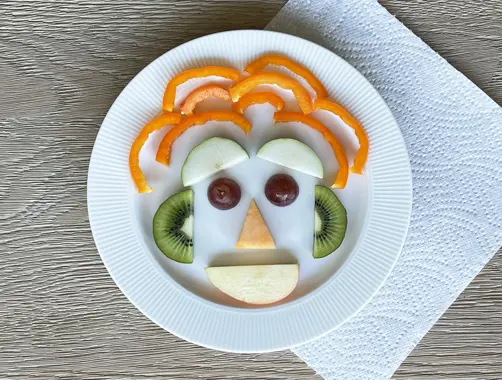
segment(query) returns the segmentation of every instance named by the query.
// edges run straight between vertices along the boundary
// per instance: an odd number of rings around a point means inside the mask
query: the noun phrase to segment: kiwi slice
[[[313,258],[319,258],[326,257],[337,249],[341,244],[345,236],[347,224],[347,217],[346,210],[332,190],[326,187],[317,185],[315,189],[315,215],[314,242]]]
[[[173,195],[161,204],[154,217],[153,222],[153,233],[156,244],[166,257],[181,263],[193,263],[193,217],[194,194],[192,190],[186,190]]]

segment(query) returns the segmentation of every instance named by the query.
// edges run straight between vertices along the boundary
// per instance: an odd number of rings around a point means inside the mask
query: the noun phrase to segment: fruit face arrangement
[[[320,81],[306,68],[286,57],[275,55],[266,55],[247,65],[245,70],[249,75],[244,79],[236,69],[216,66],[208,66],[185,71],[177,75],[168,83],[163,100],[163,113],[145,125],[131,146],[129,161],[131,176],[140,194],[153,192],[139,166],[139,152],[151,133],[168,125],[173,125],[161,140],[156,156],[158,162],[169,166],[173,144],[189,128],[203,126],[210,121],[232,122],[248,135],[253,125],[242,115],[247,107],[268,103],[275,106],[274,123],[298,122],[320,133],[329,144],[340,168],[331,187],[341,189],[345,187],[349,173],[362,174],[367,159],[369,146],[368,139],[360,123],[343,107],[328,99],[328,93]],[[171,196],[160,205],[153,219],[153,234],[156,245],[166,257],[179,263],[190,264],[194,260],[194,192],[190,187],[222,171],[243,163],[250,158],[248,152],[234,140],[220,137],[212,137],[195,146],[187,156],[181,171],[182,182],[187,189]],[[214,286],[229,296],[246,303],[260,305],[276,303],[291,294],[297,285],[300,268],[298,264],[206,267],[207,277]],[[347,211],[331,189],[317,184],[315,190],[313,259],[321,259],[333,253],[343,242],[347,226]],[[259,158],[320,179],[324,178],[323,164],[315,152],[305,144],[293,138],[278,138],[265,143],[255,155]],[[271,250],[276,248],[273,238],[254,200],[249,207],[235,248]],[[343,146],[329,128],[310,115],[315,110],[323,110],[333,113],[354,130],[360,145],[350,168]],[[302,190],[293,177],[285,174],[275,174],[262,186],[265,197],[275,207],[287,207],[294,203]],[[215,208],[224,212],[237,206],[241,200],[241,189],[238,183],[229,178],[217,178],[207,187],[207,201]],[[193,78],[221,77],[233,81],[233,87],[226,89],[215,84],[207,84],[197,88],[186,97],[178,112],[173,109],[177,86]],[[286,102],[274,92],[257,91],[263,84],[278,86],[293,93],[301,112],[282,111]],[[304,79],[317,94],[313,102],[308,91],[296,80],[283,74],[261,71],[268,65],[282,66]],[[216,110],[196,112],[196,105],[209,97],[231,102],[233,111]]]

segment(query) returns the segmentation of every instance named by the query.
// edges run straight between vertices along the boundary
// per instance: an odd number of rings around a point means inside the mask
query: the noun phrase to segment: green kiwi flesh
[[[193,244],[194,194],[192,190],[186,190],[173,195],[161,204],[154,217],[153,222],[153,232],[155,243],[165,256],[175,261],[182,263],[193,263]]]
[[[317,185],[315,189],[315,221],[313,258],[322,258],[328,256],[340,246],[345,236],[347,224],[347,215],[346,210],[332,190],[324,186]]]

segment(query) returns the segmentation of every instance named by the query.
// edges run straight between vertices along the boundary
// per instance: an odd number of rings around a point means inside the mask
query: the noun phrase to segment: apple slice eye
[[[211,205],[220,210],[228,210],[234,208],[239,202],[241,198],[241,190],[239,185],[234,181],[230,179],[226,178],[218,178],[209,185],[207,194],[209,202],[211,203]]]
[[[297,183],[294,178],[288,175],[284,174],[278,174],[271,177],[267,182],[265,186],[265,194],[267,198],[270,202],[276,206],[281,207],[289,206],[295,201],[299,194],[299,188]]]

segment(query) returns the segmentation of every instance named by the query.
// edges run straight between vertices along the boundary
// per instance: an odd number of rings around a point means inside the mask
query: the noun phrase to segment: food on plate
[[[272,105],[278,110],[282,110],[285,104],[284,100],[279,96],[272,92],[249,92],[243,96],[234,104],[233,108],[235,112],[242,114],[248,107],[253,105],[258,104],[268,103]]]
[[[181,107],[181,113],[188,115],[192,115],[195,108],[198,103],[206,99],[213,97],[219,98],[225,100],[231,100],[228,90],[214,84],[210,84],[198,88],[189,94]]]
[[[298,122],[306,125],[320,132],[325,140],[329,143],[334,153],[339,165],[339,170],[332,187],[341,189],[345,188],[348,178],[348,161],[344,149],[342,145],[331,131],[323,124],[317,120],[309,116],[296,112],[291,112],[279,111],[274,114],[274,123],[294,122]]]
[[[252,200],[247,213],[239,238],[235,248],[262,249],[275,249],[276,247],[274,241],[266,224],[254,200]]]
[[[241,198],[241,190],[239,185],[234,181],[230,179],[226,178],[218,178],[209,185],[207,193],[208,199],[211,205],[220,210],[227,210],[231,209],[236,206],[239,202]]]
[[[314,241],[313,258],[321,258],[329,255],[337,249],[341,244],[345,236],[347,225],[347,215],[346,210],[332,190],[326,187],[319,185],[315,187],[315,206]]]
[[[315,177],[323,178],[324,174],[322,162],[314,151],[305,144],[297,140],[289,138],[281,138],[270,141],[262,146],[257,153],[257,157],[261,158],[266,160]]]
[[[194,209],[194,194],[192,190],[187,190],[174,194],[162,203],[155,214],[153,221],[153,232],[155,243],[165,256],[175,261],[182,263],[193,263]]]
[[[231,87],[229,91],[233,102],[237,102],[240,98],[254,89],[258,86],[266,84],[271,85],[276,85],[286,90],[291,90],[298,102],[298,104],[303,113],[307,114],[313,111],[312,101],[308,92],[299,82],[294,79],[278,73],[268,72],[259,72],[252,75],[238,83],[233,87]]]
[[[247,153],[237,142],[226,138],[214,137],[206,140],[194,148],[188,155],[182,168],[182,180],[184,186],[191,186],[205,179],[218,172],[229,168],[250,159]]]
[[[270,202],[276,206],[280,207],[284,207],[290,205],[295,201],[299,194],[299,188],[297,183],[294,178],[288,175],[284,174],[278,174],[271,177],[267,182],[265,186],[265,194],[267,198]]]
[[[254,74],[269,65],[274,65],[286,67],[286,68],[305,79],[314,90],[318,98],[327,97],[328,93],[323,85],[314,75],[314,74],[305,67],[294,61],[284,56],[273,54],[265,55],[252,62],[246,66],[245,71],[251,74]]]
[[[129,166],[131,175],[139,193],[148,193],[154,190],[149,186],[143,173],[139,165],[139,157],[140,151],[151,133],[164,127],[167,125],[179,124],[181,120],[181,115],[176,113],[165,113],[152,120],[144,126],[134,141],[131,147],[129,157]]]
[[[227,121],[232,122],[243,130],[247,134],[249,133],[252,127],[251,123],[241,115],[231,111],[217,110],[219,111],[209,111],[191,115],[186,118],[179,124],[173,128],[165,135],[160,144],[157,152],[156,159],[157,161],[166,165],[169,165],[171,154],[172,146],[175,140],[183,134],[188,129],[194,126],[205,124],[210,121]]]
[[[338,104],[327,99],[316,99],[314,103],[314,110],[323,110],[331,112],[341,118],[344,123],[354,129],[357,138],[358,138],[360,146],[355,156],[353,165],[350,169],[350,173],[362,174],[368,156],[369,146],[369,141],[365,131],[359,121],[350,114],[345,108]]]
[[[185,71],[175,76],[167,85],[163,101],[163,110],[167,112],[154,119],[143,128],[131,147],[129,162],[131,173],[139,192],[152,192],[139,166],[139,152],[150,133],[168,124],[174,124],[161,141],[155,158],[159,162],[169,166],[173,144],[185,131],[194,126],[203,125],[211,121],[232,122],[248,135],[253,125],[241,115],[250,105],[269,103],[277,109],[274,115],[274,123],[296,122],[304,124],[318,131],[331,146],[340,167],[332,187],[343,189],[346,185],[349,171],[347,158],[343,147],[332,132],[319,121],[307,115],[314,110],[325,110],[337,115],[354,130],[360,144],[351,172],[361,174],[368,156],[368,138],[360,123],[343,107],[327,99],[328,95],[323,85],[308,69],[288,58],[269,53],[246,66],[249,77],[240,81],[240,72],[231,68],[209,66]],[[282,265],[260,265],[217,267],[206,268],[207,277],[214,286],[231,297],[250,304],[263,305],[274,303],[288,296],[296,287],[299,276],[299,264]],[[194,191],[186,190],[173,195],[161,204],[153,218],[153,232],[155,243],[165,256],[180,263],[192,263],[194,255]],[[191,186],[221,171],[250,159],[248,153],[236,142],[227,138],[213,137],[204,141],[192,149],[186,159],[181,171],[183,186]],[[331,189],[323,186],[315,186],[313,258],[327,257],[342,244],[347,228],[347,214],[343,205]],[[323,165],[315,151],[300,141],[290,138],[278,138],[265,144],[259,149],[257,156],[270,162],[319,178],[324,178]],[[255,201],[251,200],[236,246],[245,249],[276,249],[274,240]],[[299,186],[292,176],[285,174],[276,174],[269,178],[264,188],[265,197],[275,206],[283,207],[293,204],[299,195]],[[207,196],[210,204],[221,211],[234,208],[241,200],[241,188],[236,182],[228,178],[217,178],[208,185]],[[228,90],[214,84],[201,86],[188,95],[181,107],[181,112],[187,116],[183,120],[181,114],[171,112],[174,107],[177,86],[191,79],[211,76],[223,77],[238,82]],[[258,92],[254,90],[261,85],[277,85],[283,89],[292,91],[302,112],[282,112],[286,102],[274,92]],[[193,113],[198,103],[211,97],[234,101],[233,112],[220,110]],[[317,97],[313,105],[308,91],[295,79],[278,73],[260,71],[268,65],[282,66],[305,79],[316,92]]]
[[[240,266],[212,267],[206,268],[206,273],[210,282],[221,291],[233,298],[249,304],[263,305],[277,302],[288,296],[295,288],[298,282],[299,274],[299,264],[281,264],[279,265],[260,265]]]
[[[196,78],[202,78],[211,76],[215,76],[237,81],[240,79],[240,74],[238,70],[231,68],[216,66],[206,66],[200,68],[190,69],[182,72],[174,76],[167,85],[164,94],[162,107],[164,111],[172,112],[174,108],[175,96],[177,87],[188,80]]]

